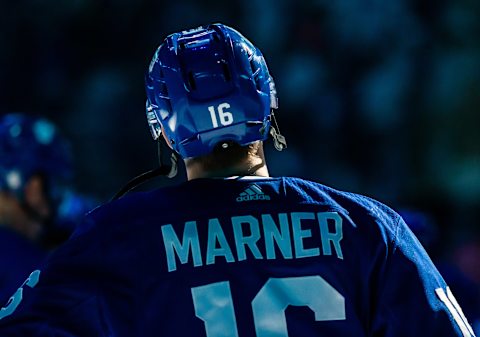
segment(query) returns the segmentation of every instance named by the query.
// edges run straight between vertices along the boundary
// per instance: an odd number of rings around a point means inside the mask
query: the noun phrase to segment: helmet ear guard
[[[274,109],[278,109],[278,100],[276,88],[274,83],[273,78],[270,77],[269,85],[270,91],[270,106],[271,110],[270,115],[270,122],[273,122],[274,125],[271,125],[269,133],[273,140],[276,150],[281,151],[287,148],[286,138],[280,133],[279,125],[278,124],[274,113]]]
[[[162,131],[161,130],[161,125],[155,113],[155,108],[159,108],[150,103],[148,99],[146,102],[146,110],[147,120],[151,134],[154,140],[158,140],[161,135]]]
[[[270,105],[271,109],[278,109],[278,100],[277,93],[274,81],[273,82],[273,78],[270,78],[269,84],[270,92]]]

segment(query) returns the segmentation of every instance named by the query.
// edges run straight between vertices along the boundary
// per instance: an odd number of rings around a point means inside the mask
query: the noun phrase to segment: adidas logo
[[[258,200],[270,200],[270,196],[265,194],[258,185],[254,184],[245,189],[244,191],[240,193],[238,197],[236,199],[237,202],[249,201]]]

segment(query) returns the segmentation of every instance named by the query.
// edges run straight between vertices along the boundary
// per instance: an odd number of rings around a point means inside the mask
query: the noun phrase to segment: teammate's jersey
[[[4,305],[19,286],[32,271],[40,266],[42,261],[46,258],[47,252],[42,249],[24,236],[5,226],[0,223],[0,308]]]
[[[41,271],[35,271],[0,313],[0,336],[113,336],[117,337],[200,336],[214,337],[371,336],[473,336],[472,332],[458,304],[424,250],[399,216],[383,204],[363,196],[334,190],[319,184],[295,178],[259,179],[200,179],[146,193],[134,193],[91,212],[81,230],[53,255]]]

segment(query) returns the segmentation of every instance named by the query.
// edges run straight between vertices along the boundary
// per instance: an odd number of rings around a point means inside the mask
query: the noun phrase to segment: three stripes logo
[[[254,184],[248,187],[242,192],[239,195],[236,199],[237,202],[251,201],[256,200],[270,200],[270,196],[264,193],[258,185]]]

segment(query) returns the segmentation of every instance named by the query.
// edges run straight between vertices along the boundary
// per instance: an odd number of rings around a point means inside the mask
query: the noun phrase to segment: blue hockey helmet
[[[236,30],[222,24],[216,23],[194,29],[172,34],[168,36],[155,52],[146,75],[147,111],[147,119],[154,139],[159,139],[162,130],[173,148],[183,158],[196,157],[210,153],[217,144],[232,142],[243,145],[268,138],[269,133],[276,135],[275,129],[271,127],[271,110],[278,107],[275,85],[261,51]]]
[[[13,193],[19,197],[23,197],[23,191],[26,183],[34,174],[41,174],[46,180],[46,188],[52,198],[58,192],[59,187],[70,180],[73,174],[71,149],[70,145],[59,133],[56,127],[46,119],[15,113],[6,115],[0,118],[0,191],[7,191]]]

